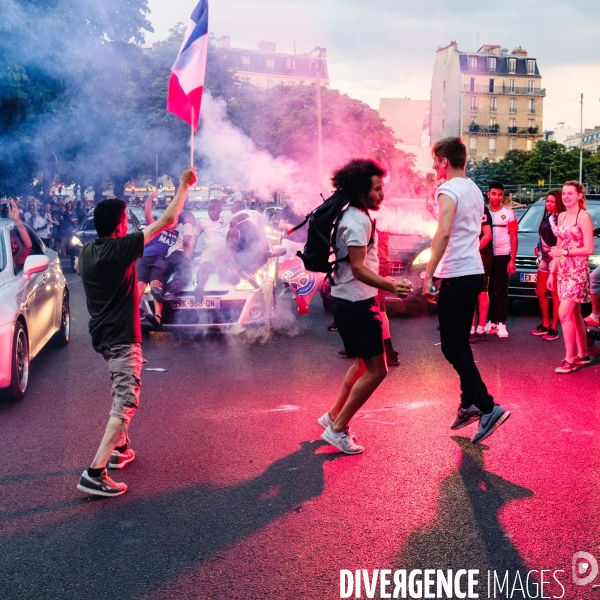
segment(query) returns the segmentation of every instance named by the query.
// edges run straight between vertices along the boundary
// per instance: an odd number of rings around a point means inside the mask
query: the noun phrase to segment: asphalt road
[[[487,598],[487,570],[495,570],[501,580],[508,570],[511,589],[530,572],[529,593],[514,592],[513,598],[534,597],[535,585],[545,578],[544,595],[575,599],[600,598],[600,588],[573,585],[571,562],[575,551],[589,551],[600,560],[599,505],[599,360],[571,375],[553,374],[564,353],[562,341],[546,342],[528,333],[539,321],[532,303],[516,303],[511,310],[508,339],[494,338],[473,347],[477,362],[491,393],[513,416],[482,446],[469,443],[475,424],[454,434],[448,429],[458,404],[458,379],[441,354],[435,315],[393,318],[392,333],[401,361],[352,423],[364,455],[344,456],[322,442],[316,419],[329,408],[349,362],[337,356],[338,334],[325,331],[331,319],[315,297],[311,316],[294,317],[289,302],[280,302],[277,331],[269,340],[252,341],[240,336],[208,336],[197,340],[179,339],[170,334],[154,334],[143,343],[147,367],[168,368],[168,372],[144,372],[141,405],[130,432],[138,459],[113,477],[129,484],[129,491],[118,499],[89,499],[76,490],[79,475],[93,457],[108,417],[110,380],[102,358],[91,349],[82,287],[76,276],[68,276],[72,297],[72,343],[65,349],[46,348],[31,364],[30,388],[23,402],[0,404],[0,599],[51,599],[327,599],[340,597],[340,570],[375,569],[479,569],[479,597]]]

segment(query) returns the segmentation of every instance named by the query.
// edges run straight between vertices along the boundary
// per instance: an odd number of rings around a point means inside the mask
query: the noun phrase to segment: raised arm
[[[152,215],[152,208],[154,199],[158,196],[154,192],[149,195],[145,205],[145,215],[147,226],[156,221]]]
[[[22,244],[21,248],[19,250],[13,257],[13,261],[15,264],[22,265],[27,257],[31,253],[32,245],[31,239],[21,219],[18,208],[14,200],[10,200],[8,213],[8,217],[14,220],[16,224]]]
[[[144,244],[152,239],[171,224],[175,223],[183,207],[189,188],[197,181],[194,167],[188,167],[182,174],[179,186],[175,196],[161,217],[148,225],[143,229],[144,239]]]

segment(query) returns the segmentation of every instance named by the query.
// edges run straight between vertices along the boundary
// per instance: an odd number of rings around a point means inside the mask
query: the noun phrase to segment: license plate
[[[176,301],[172,303],[172,309],[220,309],[221,298],[204,298],[201,302],[194,299],[183,299]]]
[[[520,282],[524,282],[535,283],[537,282],[537,273],[521,273],[520,276]]]

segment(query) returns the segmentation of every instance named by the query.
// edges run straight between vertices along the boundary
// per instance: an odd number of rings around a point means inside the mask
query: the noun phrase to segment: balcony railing
[[[469,132],[471,133],[494,134],[498,134],[500,126],[499,125],[495,125],[488,127],[484,127],[477,124],[469,124]]]
[[[494,85],[492,90],[489,85],[476,86],[464,85],[464,91],[467,92],[482,94],[494,94],[517,95],[539,96],[544,97],[546,94],[546,90],[537,88],[532,90],[525,87],[518,87],[512,88],[509,86]]]
[[[533,127],[522,128],[516,127],[507,127],[508,134],[516,135],[537,135],[539,130],[537,126]]]

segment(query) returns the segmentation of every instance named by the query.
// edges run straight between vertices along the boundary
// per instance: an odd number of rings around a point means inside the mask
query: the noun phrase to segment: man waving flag
[[[169,86],[167,105],[167,110],[191,125],[194,132],[197,132],[205,73],[208,41],[208,0],[200,0],[192,14],[179,54],[173,66]]]

